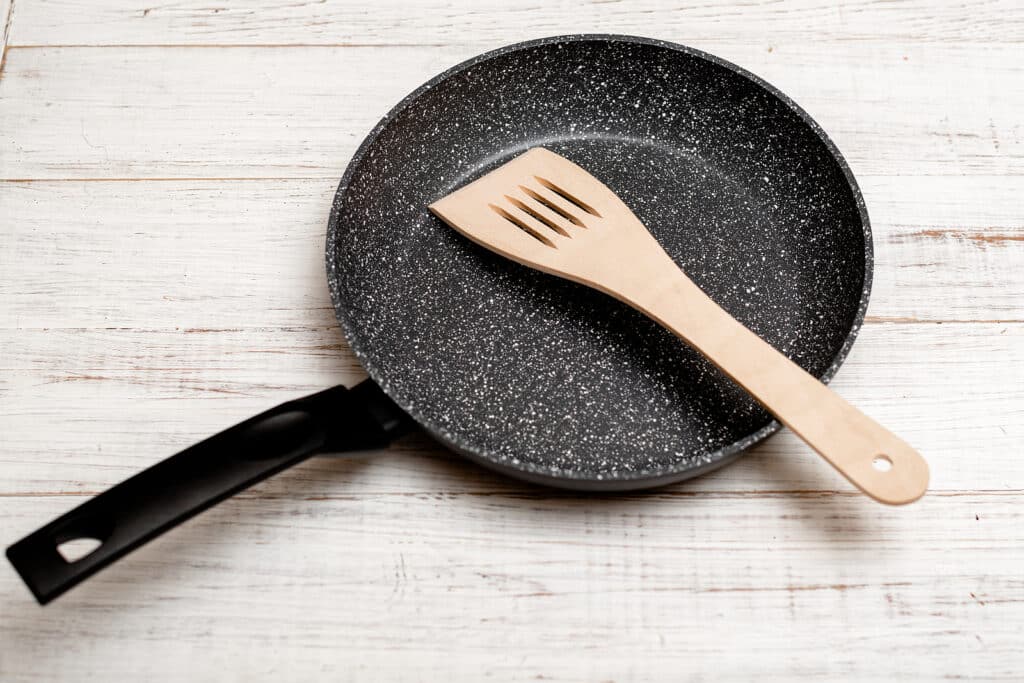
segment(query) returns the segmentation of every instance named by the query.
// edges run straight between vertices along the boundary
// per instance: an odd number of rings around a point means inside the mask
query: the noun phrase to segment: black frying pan
[[[457,452],[514,477],[567,489],[635,490],[685,479],[724,465],[780,427],[759,406],[700,356],[645,316],[592,290],[519,266],[469,243],[428,213],[427,204],[533,146],[544,145],[588,169],[626,201],[688,275],[731,314],[825,382],[844,359],[862,322],[871,282],[871,241],[867,213],[853,177],[836,148],[806,113],[769,85],[732,64],[682,46],[628,36],[567,36],[518,44],[477,57],[438,76],[407,97],[378,124],[355,154],[341,182],[331,211],[326,250],[328,282],[340,324],[371,378],[350,391],[340,386],[275,408],[171,457],[89,501],[7,549],[8,557],[41,604],[47,602],[132,549],[212,504],[316,453],[382,448],[415,424]],[[68,563],[57,545],[83,536],[102,542],[90,555]]]

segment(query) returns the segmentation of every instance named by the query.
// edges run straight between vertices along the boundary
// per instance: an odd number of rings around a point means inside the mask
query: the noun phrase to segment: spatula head
[[[544,148],[533,148],[482,177],[430,205],[429,209],[449,225],[470,239],[504,256],[534,268],[593,285],[595,267],[607,266],[607,257],[614,258],[614,242],[638,238],[653,241],[646,229],[615,193],[596,178],[569,160]]]

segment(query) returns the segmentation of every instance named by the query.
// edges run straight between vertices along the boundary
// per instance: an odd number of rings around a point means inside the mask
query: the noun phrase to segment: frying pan
[[[44,604],[129,551],[231,494],[315,454],[381,448],[417,424],[440,442],[470,459],[519,479],[571,489],[613,491],[664,485],[721,467],[780,425],[697,353],[643,315],[593,290],[519,266],[466,241],[429,214],[427,204],[533,146],[543,145],[583,166],[621,196],[687,274],[726,310],[813,374],[828,382],[846,356],[863,319],[870,288],[872,253],[867,210],[847,164],[820,128],[791,100],[755,76],[714,56],[671,43],[626,36],[574,35],[525,42],[490,52],[452,68],[420,87],[385,116],[357,151],[342,179],[331,210],[326,245],[327,279],[339,322],[370,379],[352,389],[337,387],[284,404],[211,437],[106,491],[8,548],[7,555],[39,602]],[[65,561],[57,546],[82,537],[100,541],[96,550],[76,561]]]

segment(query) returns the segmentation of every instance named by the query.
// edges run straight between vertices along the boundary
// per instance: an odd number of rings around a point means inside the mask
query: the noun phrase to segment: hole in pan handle
[[[9,547],[6,555],[40,604],[46,604],[104,567],[153,538],[233,494],[318,453],[380,449],[412,428],[413,422],[369,379],[351,389],[339,386],[283,404],[232,427],[166,459],[93,498]],[[70,562],[57,550],[61,545],[84,537],[100,541],[93,551]]]

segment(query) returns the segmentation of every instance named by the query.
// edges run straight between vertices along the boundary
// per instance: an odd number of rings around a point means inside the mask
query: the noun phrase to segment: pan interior
[[[541,41],[494,53],[452,70],[405,101],[382,123],[353,160],[336,198],[328,240],[329,281],[339,316],[353,349],[376,381],[433,434],[456,449],[511,471],[562,482],[633,481],[683,477],[719,463],[773,430],[771,417],[691,348],[642,315],[596,291],[519,266],[470,243],[428,213],[427,204],[533,146],[542,145],[580,164],[622,197],[687,274],[729,312],[814,375],[828,377],[843,358],[863,316],[869,280],[870,238],[861,199],[842,161],[813,124],[778,95],[738,71],[692,51],[656,42],[601,38]]]

